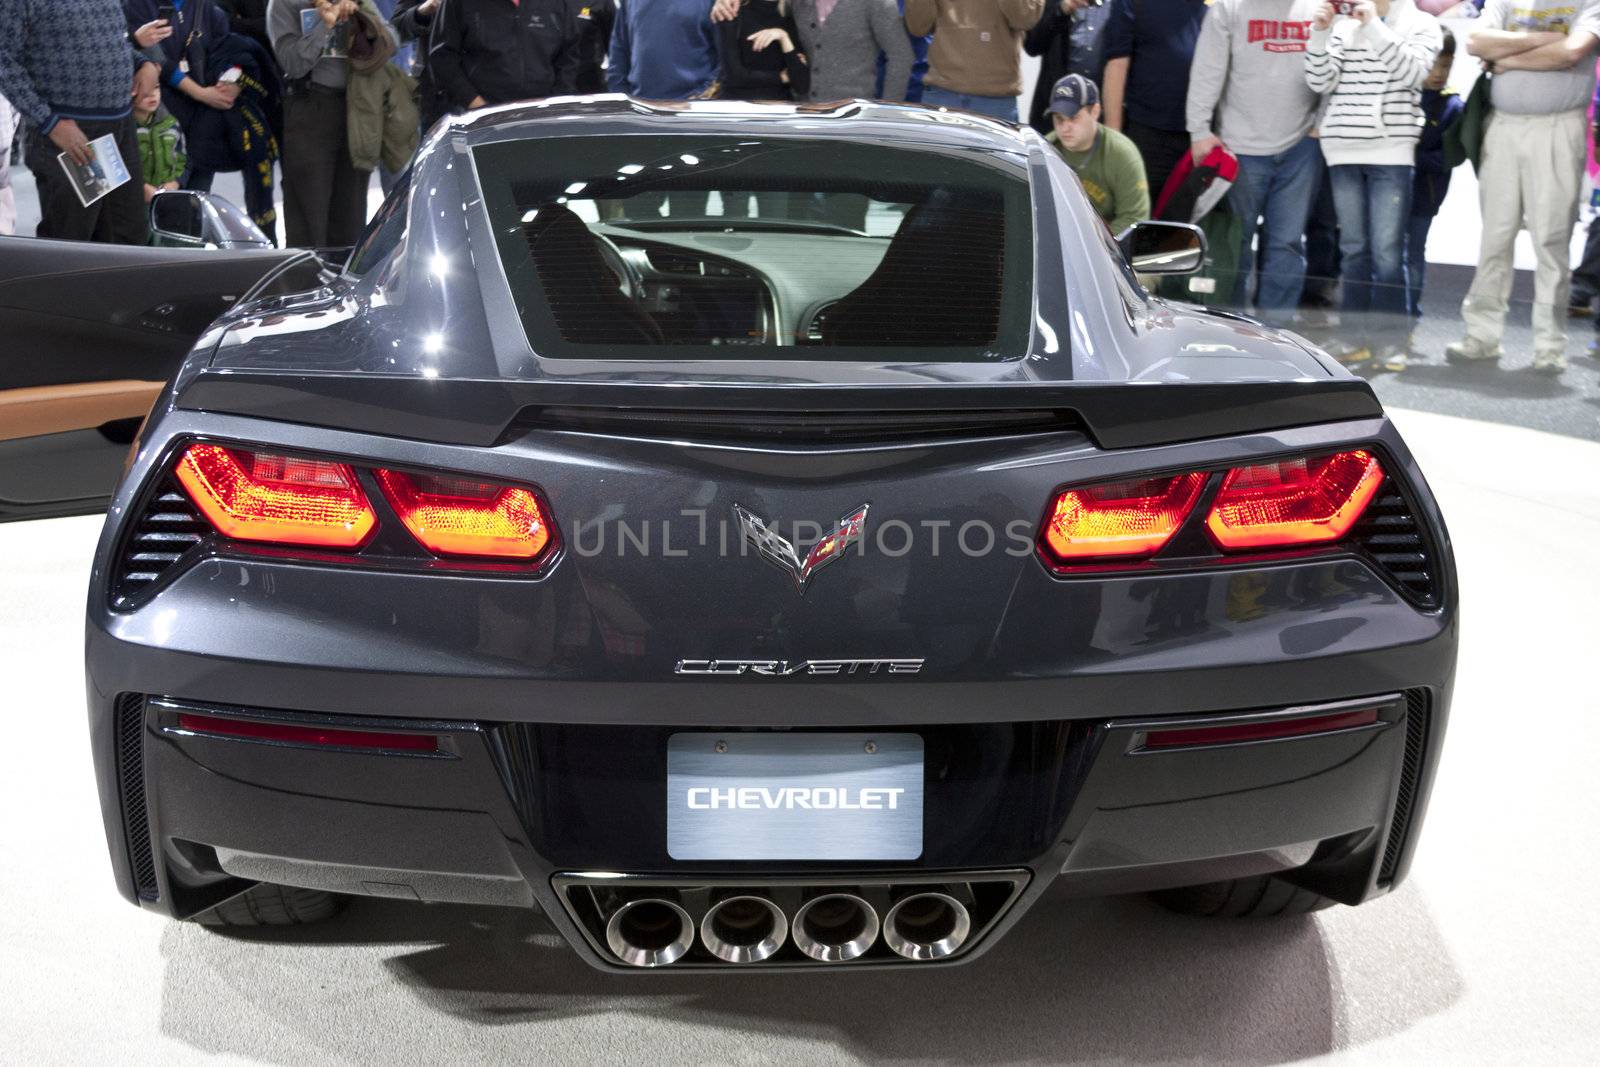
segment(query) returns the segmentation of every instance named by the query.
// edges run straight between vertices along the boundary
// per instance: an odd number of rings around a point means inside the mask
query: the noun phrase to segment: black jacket
[[[493,104],[572,92],[580,60],[577,44],[577,0],[523,0],[517,5],[508,0],[443,0],[434,17],[428,63],[435,83],[451,108],[465,108],[478,95]]]
[[[806,58],[799,46],[799,37],[792,17],[779,13],[777,4],[771,0],[746,0],[735,19],[718,25],[718,41],[721,67],[718,96],[730,99],[763,100],[806,100],[810,92],[810,76]],[[751,47],[748,38],[759,31],[770,28],[784,29],[795,48],[786,55],[775,42],[758,52]]]
[[[577,7],[579,66],[574,91],[582,94],[603,93],[608,91],[603,66],[609,50],[610,41],[617,13],[615,0],[583,0]]]

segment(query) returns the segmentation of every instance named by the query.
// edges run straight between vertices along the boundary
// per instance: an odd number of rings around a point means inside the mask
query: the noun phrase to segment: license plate
[[[669,738],[667,763],[668,853],[675,860],[910,860],[922,855],[924,748],[920,735],[903,733],[753,734],[680,733]]]

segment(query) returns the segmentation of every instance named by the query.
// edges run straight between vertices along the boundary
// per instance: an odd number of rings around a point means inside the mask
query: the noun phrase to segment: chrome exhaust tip
[[[971,920],[968,910],[960,901],[946,893],[929,891],[906,895],[891,907],[883,922],[885,943],[898,955],[909,960],[924,961],[941,959],[955,953],[967,939],[971,931]]]
[[[788,921],[781,909],[771,900],[756,895],[736,895],[717,901],[705,914],[700,925],[701,941],[714,957],[729,963],[740,964],[760,962],[772,956],[783,946],[788,935]]]
[[[808,957],[823,962],[843,962],[862,956],[876,942],[880,928],[880,921],[874,908],[860,896],[846,892],[834,892],[816,896],[806,901],[795,914],[792,925],[795,946]]]
[[[611,915],[605,927],[606,942],[611,951],[623,962],[631,966],[647,968],[666,966],[681,958],[692,947],[694,936],[694,923],[686,911],[671,899],[648,897],[627,901]]]

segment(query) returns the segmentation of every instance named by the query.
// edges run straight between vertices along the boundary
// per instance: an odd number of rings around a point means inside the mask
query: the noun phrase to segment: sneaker
[[[1595,314],[1593,307],[1595,294],[1582,292],[1574,288],[1569,295],[1568,315],[1574,317],[1589,317]]]
[[[1373,357],[1372,349],[1368,345],[1334,340],[1328,343],[1326,350],[1335,360],[1347,366],[1357,366],[1369,362]]]
[[[1469,336],[1446,346],[1445,351],[1447,361],[1454,363],[1485,363],[1499,360],[1503,353],[1499,344],[1491,347],[1473,337]]]
[[[1559,375],[1567,369],[1567,362],[1563,353],[1559,352],[1536,353],[1531,369],[1536,373],[1552,375]]]
[[[1408,365],[1408,353],[1405,347],[1398,345],[1392,344],[1381,346],[1376,355],[1377,360],[1384,370],[1397,373],[1405,370]]]

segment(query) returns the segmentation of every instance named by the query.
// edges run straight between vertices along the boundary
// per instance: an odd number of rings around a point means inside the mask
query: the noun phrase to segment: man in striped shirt
[[[1306,81],[1313,91],[1329,95],[1320,127],[1320,143],[1327,162],[1339,226],[1342,282],[1341,327],[1345,335],[1328,346],[1331,354],[1347,363],[1363,363],[1376,356],[1389,370],[1403,369],[1410,323],[1404,253],[1415,151],[1424,121],[1420,93],[1443,43],[1436,19],[1416,8],[1412,0],[1355,0],[1348,15],[1338,15],[1332,3],[1323,3],[1313,19],[1311,39],[1305,58]]]
[[[1493,109],[1483,141],[1478,174],[1483,226],[1478,267],[1461,311],[1467,327],[1467,338],[1446,348],[1452,362],[1498,360],[1512,278],[1513,248],[1518,229],[1528,228],[1537,256],[1533,318],[1535,344],[1533,370],[1557,375],[1565,369],[1566,311],[1570,281],[1569,241],[1577,216],[1586,152],[1586,108],[1595,83],[1593,55],[1600,40],[1600,0],[1489,0],[1466,47],[1494,70],[1490,99]]]

